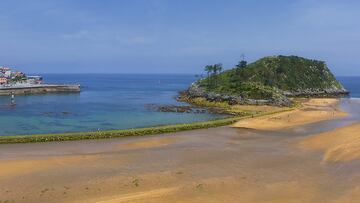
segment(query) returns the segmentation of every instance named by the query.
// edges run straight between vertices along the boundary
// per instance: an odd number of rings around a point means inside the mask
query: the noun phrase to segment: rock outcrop
[[[268,99],[251,99],[240,96],[230,95],[211,92],[206,91],[203,87],[199,86],[197,83],[193,83],[188,89],[185,93],[188,97],[192,98],[196,98],[199,97],[204,98],[209,101],[222,102],[227,102],[230,104],[236,104],[257,105],[268,105],[283,106],[287,106],[291,105],[291,102],[286,96],[282,95],[278,95],[278,98]]]

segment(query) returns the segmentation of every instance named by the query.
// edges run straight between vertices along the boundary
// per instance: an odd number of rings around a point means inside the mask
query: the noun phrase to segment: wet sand
[[[360,122],[354,124],[337,129],[329,132],[325,132],[320,134],[311,136],[301,141],[299,144],[300,147],[305,149],[316,150],[322,151],[324,153],[323,162],[346,162],[355,160],[360,158]]]
[[[325,152],[341,143],[342,137],[352,131],[354,139],[358,139],[354,124],[348,128],[331,129],[333,125],[330,121],[324,120],[317,124],[306,125],[307,133],[295,129],[305,126],[294,126],[283,129],[260,130],[243,128],[223,127],[143,137],[130,137],[118,139],[98,140],[89,140],[65,142],[0,145],[0,201],[29,202],[99,202],[104,203],[127,202],[360,202],[360,161],[356,158],[337,161],[324,161]],[[317,144],[329,138],[325,136],[340,135],[339,139],[320,146]],[[330,134],[317,133],[319,126],[324,127]]]
[[[339,100],[337,99],[331,99],[325,98],[323,99],[311,99],[302,103],[301,107],[289,112],[285,112],[277,114],[256,118],[240,121],[234,124],[234,127],[249,128],[263,130],[276,130],[298,126],[321,121],[342,118],[349,115],[338,108]]]

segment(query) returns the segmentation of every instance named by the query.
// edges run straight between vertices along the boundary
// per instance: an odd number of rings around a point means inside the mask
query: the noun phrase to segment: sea
[[[64,84],[81,84],[82,90],[80,93],[53,94],[18,96],[15,97],[16,104],[15,108],[10,106],[10,96],[0,96],[0,136],[74,132],[92,131],[135,128],[174,124],[189,123],[197,121],[205,121],[224,117],[225,115],[214,114],[209,112],[195,113],[158,112],[147,106],[158,105],[187,105],[184,103],[179,102],[175,99],[179,91],[185,90],[189,85],[197,79],[195,75],[163,74],[42,74],[43,78],[46,83]],[[360,77],[337,77],[351,93],[351,98],[360,98]]]

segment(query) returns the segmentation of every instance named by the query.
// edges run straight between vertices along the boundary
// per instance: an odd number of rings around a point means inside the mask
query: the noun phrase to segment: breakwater
[[[57,93],[65,93],[76,92],[80,92],[80,85],[58,85],[45,84],[41,85],[21,86],[1,87],[0,88],[0,96],[4,96],[13,94],[18,95],[27,95],[36,94]]]

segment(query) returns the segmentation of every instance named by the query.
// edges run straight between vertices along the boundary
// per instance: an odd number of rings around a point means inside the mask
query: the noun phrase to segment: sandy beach
[[[248,128],[262,130],[276,130],[288,128],[326,120],[336,119],[345,117],[349,114],[339,109],[338,105],[340,101],[337,99],[325,98],[323,99],[312,99],[306,100],[300,103],[300,107],[294,110],[289,112],[285,112],[273,115],[266,116],[259,118],[249,119],[240,121],[234,124],[234,127]]]
[[[344,123],[339,127],[330,122],[352,118],[350,112],[344,112],[339,106],[339,101],[334,99],[316,99],[305,102],[300,108],[293,111],[243,121],[230,126],[143,137],[130,137],[115,139],[23,144],[9,144],[0,146],[0,202],[96,202],[100,203],[137,202],[287,202],[360,202],[360,168],[359,137],[358,132],[360,125],[356,118]],[[306,128],[306,132],[297,130]],[[323,132],[319,133],[320,128]]]
[[[322,151],[324,153],[323,160],[325,162],[346,162],[356,160],[360,158],[360,122],[354,124],[337,129],[329,132],[325,132],[320,134],[311,136],[307,138],[300,142],[299,147],[306,149]]]

